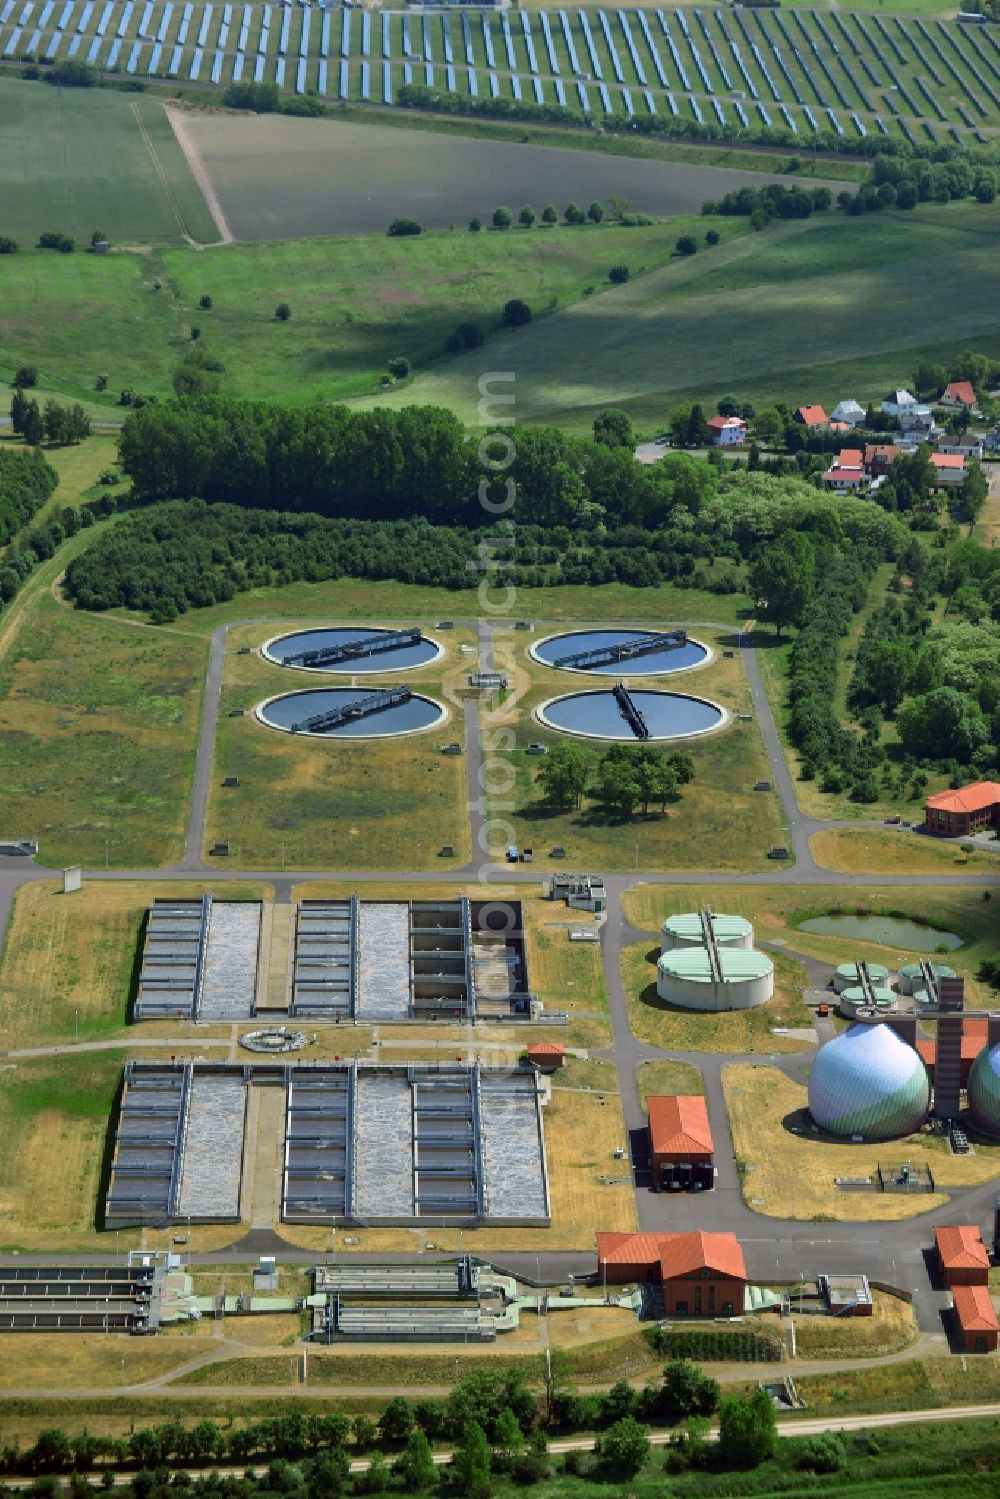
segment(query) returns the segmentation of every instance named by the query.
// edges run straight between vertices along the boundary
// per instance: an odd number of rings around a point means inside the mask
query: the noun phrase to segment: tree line
[[[193,1493],[224,1494],[230,1499],[277,1493],[309,1499],[333,1499],[346,1494],[439,1493],[462,1499],[488,1499],[498,1480],[510,1479],[525,1487],[548,1480],[554,1471],[547,1434],[597,1430],[595,1452],[568,1452],[561,1466],[565,1475],[612,1483],[634,1478],[652,1457],[646,1425],[662,1421],[677,1427],[664,1462],[668,1472],[707,1467],[720,1472],[757,1467],[775,1454],[777,1431],[773,1402],[767,1392],[723,1396],[718,1383],[689,1360],[667,1362],[661,1380],[637,1391],[623,1378],[602,1394],[582,1396],[552,1378],[542,1402],[528,1389],[523,1369],[477,1370],[459,1381],[445,1400],[393,1398],[378,1417],[296,1412],[224,1426],[208,1418],[189,1426],[178,1420],[134,1429],[128,1437],[98,1437],[85,1431],[70,1437],[59,1427],[44,1428],[28,1450],[9,1443],[0,1452],[3,1473],[35,1475],[35,1493],[52,1492],[51,1479],[70,1474],[72,1493],[91,1492],[86,1476],[101,1470],[104,1488],[115,1472],[131,1473],[131,1492],[138,1499],[157,1499],[181,1487]],[[269,1463],[263,1479],[233,1472],[195,1480],[176,1470],[187,1465]],[[447,1465],[434,1463],[432,1443],[449,1442],[453,1448]],[[708,1441],[708,1421],[718,1413],[718,1441]],[[351,1476],[351,1461],[366,1458],[367,1468]]]
[[[601,755],[581,744],[561,743],[551,747],[537,775],[537,783],[550,807],[557,811],[578,810],[588,795],[601,804],[611,816],[625,820],[632,818],[638,808],[645,817],[655,804],[665,813],[667,803],[679,801],[683,787],[694,778],[695,768],[691,757],[680,752],[667,752],[649,745],[613,744]]]

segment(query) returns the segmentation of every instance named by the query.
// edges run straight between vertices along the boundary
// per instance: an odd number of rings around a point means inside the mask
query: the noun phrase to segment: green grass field
[[[61,91],[42,84],[0,78],[0,130],[6,143],[0,159],[0,227],[26,248],[35,243],[40,232],[54,230],[70,234],[82,249],[95,229],[105,232],[114,244],[180,244],[186,238],[211,244],[219,235],[158,100],[106,90]],[[79,270],[82,262],[73,256],[72,265]],[[11,268],[4,265],[4,284]]]
[[[430,402],[451,406],[464,420],[475,420],[478,376],[486,368],[514,370],[518,418],[582,427],[605,405],[623,406],[641,428],[661,421],[671,403],[693,395],[713,401],[732,386],[759,408],[775,400],[835,402],[845,396],[878,397],[886,386],[905,379],[919,357],[945,358],[968,345],[1000,354],[1000,263],[995,254],[1000,208],[970,204],[923,206],[911,216],[892,213],[855,219],[832,214],[742,237],[720,249],[660,267],[609,294],[581,301],[534,325],[502,333],[482,351],[468,352],[422,372],[401,389],[377,398],[379,405]]]

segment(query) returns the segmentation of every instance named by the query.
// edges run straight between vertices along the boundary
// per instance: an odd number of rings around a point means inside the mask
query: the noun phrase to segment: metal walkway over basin
[[[650,731],[643,715],[623,683],[616,683],[613,689],[613,695],[622,716],[632,731],[636,739],[643,741],[650,739]]]
[[[419,644],[424,640],[420,628],[412,628],[403,631],[387,632],[364,639],[327,647],[299,652],[282,658],[282,666],[300,665],[310,667],[319,667],[343,663]]]
[[[552,665],[558,668],[570,668],[586,670],[633,659],[665,650],[681,648],[688,643],[686,631],[681,630],[640,637],[632,641],[621,642],[594,649],[556,658]]]
[[[399,687],[376,692],[338,707],[291,724],[291,732],[324,733],[346,724],[409,702],[413,695],[409,688]]]

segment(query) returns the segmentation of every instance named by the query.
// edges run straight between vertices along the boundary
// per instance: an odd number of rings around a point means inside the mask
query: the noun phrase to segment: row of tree
[[[22,388],[17,387],[12,398],[10,411],[12,430],[22,437],[29,446],[37,448],[44,440],[54,446],[64,446],[80,442],[90,435],[91,423],[83,407],[78,403],[64,405],[50,398],[41,410],[35,398],[26,396]]]
[[[666,1365],[661,1383],[636,1391],[623,1379],[603,1394],[580,1397],[568,1388],[549,1389],[548,1412],[543,1411],[518,1368],[477,1371],[457,1383],[446,1401],[392,1399],[377,1422],[368,1417],[295,1412],[225,1427],[207,1418],[189,1426],[178,1420],[133,1430],[129,1437],[68,1436],[59,1428],[45,1428],[28,1451],[7,1445],[1,1453],[3,1471],[37,1476],[133,1469],[132,1493],[150,1499],[171,1481],[170,1469],[190,1464],[271,1462],[264,1484],[248,1492],[303,1493],[311,1499],[333,1499],[344,1494],[423,1493],[437,1491],[464,1499],[487,1499],[497,1478],[508,1476],[525,1486],[546,1480],[552,1471],[545,1428],[556,1431],[599,1430],[594,1457],[582,1451],[573,1454],[563,1471],[608,1480],[633,1479],[651,1457],[647,1421],[682,1423],[667,1457],[669,1470],[704,1464],[708,1457],[707,1420],[718,1411],[720,1437],[712,1455],[719,1468],[752,1468],[773,1455],[777,1436],[773,1402],[764,1390],[747,1397],[722,1396],[718,1383],[691,1362],[676,1360]],[[453,1444],[448,1465],[435,1465],[431,1443],[441,1440]],[[351,1479],[351,1459],[365,1457],[368,1467]]]

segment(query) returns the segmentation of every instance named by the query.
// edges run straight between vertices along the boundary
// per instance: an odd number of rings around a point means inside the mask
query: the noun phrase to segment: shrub
[[[72,58],[53,65],[44,76],[44,81],[52,85],[63,87],[94,87],[99,81],[98,70],[84,62]]]
[[[38,380],[38,371],[36,366],[22,365],[16,369],[12,382],[12,386],[17,389],[33,388],[37,386]]]
[[[504,305],[502,315],[502,320],[505,325],[512,326],[522,326],[530,323],[532,316],[530,307],[522,300],[514,298],[507,301]]]
[[[675,249],[677,253],[683,256],[694,255],[697,250],[697,241],[693,235],[682,235],[676,242]]]
[[[564,211],[564,218],[567,223],[577,225],[582,224],[586,222],[586,214],[575,202],[571,202]]]
[[[534,209],[529,205],[524,205],[520,210],[518,216],[518,220],[521,225],[526,228],[530,228],[534,224],[536,217]]]
[[[509,209],[505,207],[498,207],[494,212],[492,216],[492,221],[494,228],[502,230],[509,229],[513,221],[513,217]]]
[[[423,231],[423,226],[417,221],[411,218],[401,217],[393,220],[387,231],[388,237],[410,237],[420,235]]]
[[[280,110],[281,100],[280,92],[276,84],[247,81],[232,84],[223,92],[222,103],[229,108],[251,110],[258,113],[274,112]]]
[[[199,307],[204,310],[208,310],[211,309],[213,304],[211,295],[207,294],[203,294],[199,299]]]
[[[456,330],[462,341],[464,347],[469,348],[480,347],[484,341],[483,331],[479,324],[473,321],[464,321]]]
[[[705,236],[706,244],[713,247],[719,243],[720,236],[718,231],[714,229],[711,229],[707,231]]]
[[[402,356],[397,356],[389,359],[387,366],[389,372],[395,379],[403,379],[409,374],[410,366],[408,359]]]
[[[796,1455],[796,1468],[820,1474],[834,1473],[842,1468],[846,1460],[846,1451],[842,1438],[834,1432],[827,1432],[804,1441],[800,1450]]]
[[[37,244],[38,248],[54,249],[62,253],[71,253],[75,247],[75,241],[70,237],[62,233],[49,231],[40,234]]]
[[[275,308],[275,319],[282,321],[288,321],[291,317],[291,309],[289,304],[282,302]]]
[[[542,210],[541,219],[544,224],[550,226],[558,223],[558,212],[553,204],[549,204]]]
[[[469,223],[469,232],[474,233],[478,233],[481,231],[482,225],[481,219],[477,217],[473,217]]]
[[[465,347],[464,340],[459,332],[455,330],[448,335],[445,341],[445,350],[449,353],[455,353],[463,351]]]
[[[603,206],[600,202],[595,200],[588,207],[586,216],[593,224],[599,224],[604,219],[604,210]]]
[[[10,236],[0,235],[0,255],[13,254],[17,252],[18,247],[16,242]]]
[[[617,264],[610,268],[608,274],[608,279],[614,284],[622,284],[628,281],[630,274],[629,266],[622,264]]]

